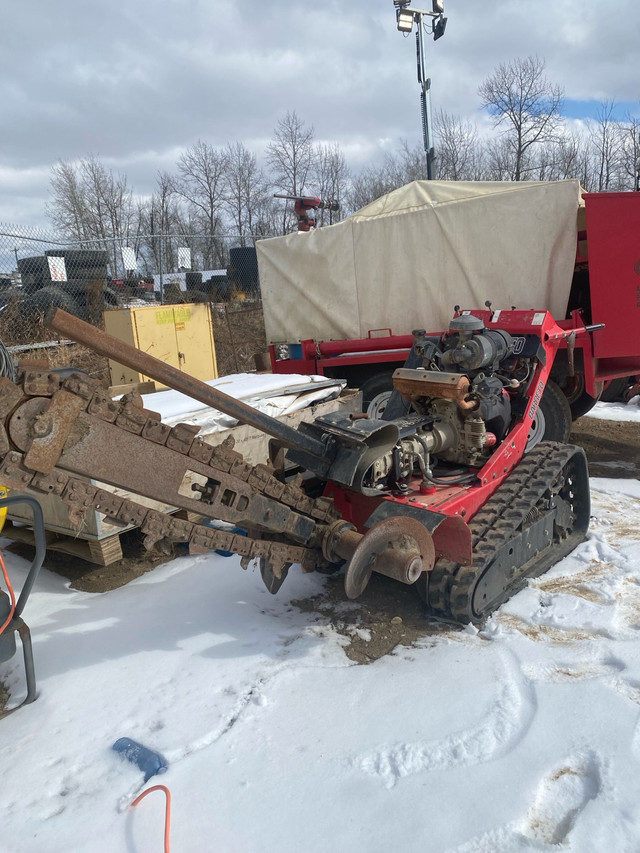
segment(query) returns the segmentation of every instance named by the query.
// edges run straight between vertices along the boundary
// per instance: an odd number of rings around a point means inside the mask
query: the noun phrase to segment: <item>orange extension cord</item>
[[[10,611],[5,621],[0,628],[0,634],[2,634],[11,621],[15,612],[16,600],[15,594],[9,578],[5,564],[1,554],[0,555],[0,566],[7,586],[11,601],[11,606]]]
[[[169,839],[170,827],[171,794],[168,788],[163,785],[155,785],[142,792],[131,804],[132,807],[137,806],[140,801],[150,793],[154,791],[163,791],[166,797],[165,820],[164,843],[164,853],[170,853]]]

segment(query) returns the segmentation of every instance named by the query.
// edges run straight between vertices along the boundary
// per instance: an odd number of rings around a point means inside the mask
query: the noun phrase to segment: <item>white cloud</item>
[[[239,140],[258,153],[286,111],[295,109],[322,140],[337,140],[354,168],[380,156],[402,138],[415,145],[421,138],[413,36],[405,39],[396,30],[392,0],[328,0],[319,4],[293,4],[279,0],[246,0],[242,5],[230,0],[174,0],[170,2],[131,0],[125,6],[99,0],[88,5],[77,0],[34,0],[29,4],[10,4],[4,12],[0,101],[4,133],[0,164],[14,175],[10,186],[4,183],[6,206],[20,222],[34,210],[22,202],[36,190],[35,174],[40,175],[41,208],[47,195],[49,168],[60,159],[73,160],[95,154],[127,174],[136,192],[150,192],[158,169],[172,169],[176,154],[201,138],[217,146]],[[558,0],[550,5],[521,0],[501,0],[485,5],[473,0],[446,0],[447,30],[444,39],[426,42],[427,69],[432,81],[432,106],[475,121],[479,120],[477,86],[501,62],[533,54],[546,58],[548,78],[564,87],[568,99],[636,101],[640,96],[635,77],[639,56],[640,6],[630,0],[610,0],[605,4],[587,4],[580,0]]]

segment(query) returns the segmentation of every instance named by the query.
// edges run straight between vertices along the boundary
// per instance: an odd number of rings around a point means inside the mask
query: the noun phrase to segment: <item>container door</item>
[[[134,315],[136,328],[137,346],[140,350],[176,368],[181,368],[176,343],[174,312],[174,306],[164,306],[160,307],[146,307],[134,310]]]
[[[174,318],[175,336],[177,344],[177,353],[180,369],[192,376],[205,381],[217,378],[217,371],[213,336],[211,312],[208,303],[181,305],[174,306]]]

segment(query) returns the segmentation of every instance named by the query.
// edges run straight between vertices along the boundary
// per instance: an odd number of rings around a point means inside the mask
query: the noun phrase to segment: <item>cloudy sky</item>
[[[293,109],[315,132],[317,141],[338,142],[354,170],[394,149],[401,138],[415,145],[421,138],[414,39],[396,31],[393,0],[287,0],[90,0],[27,0],[4,4],[0,45],[0,112],[3,130],[0,146],[0,222],[44,225],[51,165],[96,154],[113,171],[126,174],[135,193],[152,193],[157,169],[172,170],[179,154],[200,139],[219,146],[238,140],[261,156],[278,120]],[[499,63],[535,54],[545,59],[547,78],[565,88],[566,114],[576,118],[593,115],[599,101],[616,100],[620,116],[640,110],[640,4],[635,0],[552,0],[446,0],[447,34],[437,42],[426,40],[428,73],[432,80],[432,107],[482,123],[476,89]],[[431,8],[429,0],[417,1],[415,8]]]

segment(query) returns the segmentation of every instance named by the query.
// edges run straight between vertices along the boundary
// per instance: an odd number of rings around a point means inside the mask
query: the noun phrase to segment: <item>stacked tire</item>
[[[36,320],[51,308],[60,308],[83,319],[94,319],[92,315],[99,315],[104,307],[116,307],[119,303],[118,295],[110,284],[107,266],[108,258],[106,250],[50,249],[45,252],[44,256],[22,259],[18,263],[23,279],[23,289],[25,296],[21,305],[21,312],[24,318]],[[66,282],[52,281],[48,261],[51,256],[64,258],[67,277]]]

